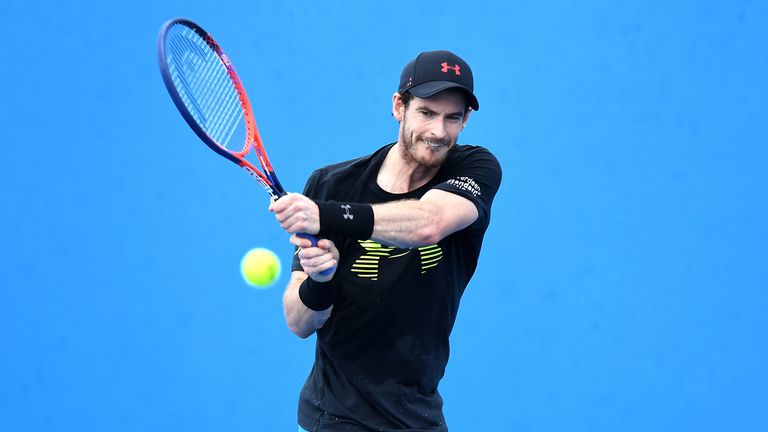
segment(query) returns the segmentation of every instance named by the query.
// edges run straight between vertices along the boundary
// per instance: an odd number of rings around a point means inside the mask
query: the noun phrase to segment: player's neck
[[[438,171],[440,167],[426,167],[413,160],[408,160],[402,156],[400,146],[402,144],[398,143],[390,149],[379,171],[377,178],[378,185],[384,190],[391,193],[406,193],[414,190],[424,185],[432,179]]]

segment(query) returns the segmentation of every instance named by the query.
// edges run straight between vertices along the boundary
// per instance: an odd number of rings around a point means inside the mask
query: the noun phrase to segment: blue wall
[[[239,277],[239,258],[251,247],[271,247],[289,264],[291,246],[266,209],[269,201],[256,183],[198,142],[175,110],[160,79],[155,52],[156,34],[163,21],[178,15],[193,18],[216,35],[237,66],[250,93],[270,155],[287,187],[299,191],[312,168],[363,154],[396,137],[396,124],[388,112],[401,67],[420,50],[453,49],[473,65],[482,109],[473,115],[461,141],[485,145],[498,156],[505,172],[479,268],[465,296],[452,340],[452,358],[441,388],[450,430],[599,431],[768,431],[765,411],[768,355],[768,224],[767,5],[756,1],[585,2],[551,1],[400,2],[298,1],[36,2],[4,1],[0,6],[0,25],[5,35],[0,84],[0,203],[0,430],[17,431],[283,431],[294,431],[297,393],[312,363],[314,341],[295,338],[284,325],[280,301],[287,271],[276,288],[258,291],[247,287]]]

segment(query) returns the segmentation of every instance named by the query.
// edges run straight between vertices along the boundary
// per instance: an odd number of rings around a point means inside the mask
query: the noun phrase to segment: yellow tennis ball
[[[279,259],[275,253],[270,250],[263,248],[255,248],[248,251],[241,260],[241,273],[244,279],[249,285],[259,288],[266,288],[273,284],[279,277],[281,270],[281,264]]]

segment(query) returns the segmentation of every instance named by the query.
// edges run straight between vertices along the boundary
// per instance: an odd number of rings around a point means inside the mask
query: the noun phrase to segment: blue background
[[[271,247],[289,264],[291,247],[267,210],[268,198],[252,179],[208,150],[191,132],[171,103],[158,72],[155,43],[159,26],[174,15],[193,18],[214,34],[236,64],[248,90],[270,155],[288,189],[300,190],[312,168],[367,153],[397,136],[389,105],[402,66],[421,50],[451,49],[472,64],[481,110],[473,115],[460,142],[485,145],[499,157],[505,173],[477,273],[467,290],[452,339],[452,358],[441,386],[450,430],[623,431],[767,431],[768,345],[768,223],[768,114],[767,3],[756,1],[551,1],[397,2],[312,1],[22,2],[0,2],[0,23],[6,43],[1,62],[0,215],[0,430],[9,431],[294,431],[297,394],[312,363],[314,342],[293,337],[284,324],[280,298],[287,273],[269,290],[247,288],[239,274],[239,260],[250,247]]]

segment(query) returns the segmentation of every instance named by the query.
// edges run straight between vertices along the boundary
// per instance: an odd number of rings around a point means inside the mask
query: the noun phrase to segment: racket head
[[[220,155],[243,168],[261,183],[264,188],[275,198],[286,194],[275,174],[262,143],[247,94],[231,62],[213,37],[199,25],[186,18],[175,18],[163,24],[158,37],[158,61],[164,83],[175,105],[190,127],[205,144]],[[259,169],[245,158],[251,152],[255,153],[263,170]]]

